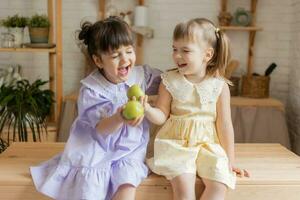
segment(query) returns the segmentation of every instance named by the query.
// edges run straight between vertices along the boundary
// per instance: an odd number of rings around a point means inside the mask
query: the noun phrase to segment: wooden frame
[[[220,29],[226,31],[226,30],[231,31],[249,31],[249,37],[248,41],[249,41],[248,53],[247,68],[247,75],[248,77],[252,76],[253,68],[253,61],[254,49],[254,45],[256,33],[256,31],[260,31],[263,29],[260,27],[258,27],[254,24],[256,24],[256,14],[257,0],[251,0],[251,8],[252,20],[251,25],[246,27],[238,26],[221,26]],[[221,11],[226,13],[227,9],[228,0],[221,0]]]
[[[32,53],[43,52],[49,54],[49,87],[55,94],[55,98],[56,104],[53,109],[53,113],[50,120],[51,121],[57,122],[59,113],[60,113],[62,101],[62,89],[62,59],[62,0],[47,0],[47,9],[48,17],[50,21],[51,25],[49,33],[49,43],[54,43],[54,37],[56,42],[56,47],[52,48],[0,48],[0,52],[9,52],[13,53],[18,52],[25,52]],[[54,27],[54,23],[55,25],[55,30]],[[54,13],[55,10],[55,15]]]

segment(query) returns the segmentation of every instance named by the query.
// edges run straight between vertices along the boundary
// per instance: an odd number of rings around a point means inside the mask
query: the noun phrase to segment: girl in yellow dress
[[[247,170],[241,170],[235,166],[234,155],[234,133],[231,119],[230,100],[230,93],[227,81],[224,77],[224,73],[229,57],[229,51],[228,40],[225,34],[221,31],[209,20],[197,18],[184,23],[177,24],[173,34],[173,59],[177,68],[162,74],[162,82],[159,89],[159,95],[155,107],[151,107],[144,98],[143,102],[145,107],[145,115],[153,124],[164,124],[157,134],[154,144],[154,157],[146,161],[153,172],[164,176],[171,181],[174,199],[182,199],[191,200],[195,199],[195,185],[196,173],[202,180],[206,188],[199,199],[220,200],[225,198],[227,187],[234,189],[236,180],[236,174],[240,176],[248,176]]]

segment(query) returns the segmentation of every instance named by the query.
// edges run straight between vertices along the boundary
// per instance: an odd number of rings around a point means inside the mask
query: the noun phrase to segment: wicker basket
[[[231,96],[238,96],[239,94],[239,87],[240,77],[230,77],[230,81],[231,81],[233,85],[231,86],[230,84],[229,87]]]
[[[257,98],[268,98],[269,96],[269,89],[270,77],[268,76],[253,76],[247,77],[249,76],[243,76],[242,79],[242,96],[246,97]]]

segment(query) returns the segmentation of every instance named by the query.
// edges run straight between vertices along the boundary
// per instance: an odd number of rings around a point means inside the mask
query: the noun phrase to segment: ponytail
[[[217,28],[216,29],[215,33],[216,37],[216,44],[214,50],[214,54],[212,58],[209,62],[207,66],[207,74],[212,76],[215,75],[225,76],[225,70],[228,64],[230,56],[229,40],[225,33]]]

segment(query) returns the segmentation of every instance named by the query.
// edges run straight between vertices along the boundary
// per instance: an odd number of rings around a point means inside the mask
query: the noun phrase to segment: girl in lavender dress
[[[78,39],[82,41],[97,69],[81,81],[82,85],[78,101],[78,116],[72,126],[70,134],[63,153],[37,166],[30,168],[32,177],[37,190],[46,195],[56,199],[65,200],[77,200],[86,199],[91,200],[116,199],[134,199],[136,188],[148,174],[148,169],[144,162],[149,135],[148,122],[141,117],[130,121],[124,120],[121,114],[123,106],[128,100],[126,94],[128,88],[134,84],[138,84],[147,93],[149,89],[159,78],[160,72],[147,66],[134,66],[136,58],[130,28],[125,22],[115,17],[111,17],[93,24],[87,22],[82,25]]]

